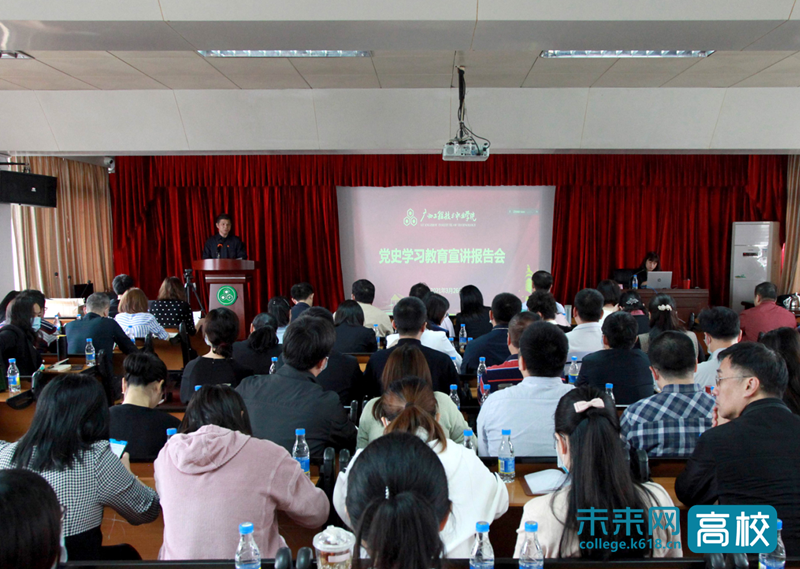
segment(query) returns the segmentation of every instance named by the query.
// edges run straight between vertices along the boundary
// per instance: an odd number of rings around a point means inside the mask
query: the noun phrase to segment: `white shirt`
[[[598,322],[578,324],[574,329],[566,334],[569,344],[569,352],[592,352],[602,350],[603,346],[601,326]]]
[[[447,335],[443,332],[426,329],[423,333],[420,339],[422,345],[446,354],[451,358],[455,356],[456,360],[456,364],[460,370],[462,361],[462,357],[455,349],[453,345],[449,341]],[[386,337],[387,343],[387,348],[391,348],[399,339],[399,334],[394,333]]]
[[[278,344],[283,344],[283,338],[285,331],[288,326],[288,325],[283,327],[279,327],[276,331],[276,335],[278,339]]]
[[[526,377],[519,384],[491,393],[482,406],[477,419],[480,456],[497,456],[503,429],[510,429],[515,456],[536,457],[555,456],[554,435],[554,417],[556,406],[563,395],[572,390],[573,386],[564,384],[560,377],[551,378],[539,377]]]
[[[450,317],[446,314],[441,322],[441,326],[445,328],[447,331],[448,338],[451,337],[455,338],[455,331],[453,323]]]
[[[609,315],[619,311],[619,307],[617,306],[609,307],[604,305],[603,308],[603,314],[601,318],[598,323],[602,326],[602,325],[605,320]]]
[[[703,388],[716,385],[716,374],[719,368],[720,364],[718,357],[725,347],[715,350],[706,362],[698,364],[694,379],[695,384]]]
[[[454,559],[466,559],[470,557],[477,522],[495,520],[508,510],[509,498],[506,485],[484,465],[474,452],[448,439],[446,448],[443,452],[438,441],[428,443],[442,462],[447,477],[448,487],[448,496],[452,503],[452,509],[444,529],[439,533],[445,548],[445,556]],[[364,449],[359,449],[354,455],[347,471],[338,475],[333,493],[333,505],[342,520],[350,526],[350,521],[345,509],[347,486],[347,473]]]
[[[378,324],[379,332],[382,337],[384,337],[392,333],[393,329],[389,316],[383,311],[371,304],[369,304],[358,302],[359,305],[364,313],[364,326],[372,331],[374,324]]]
[[[145,338],[148,333],[152,333],[155,338],[165,340],[169,339],[169,335],[157,321],[155,317],[149,313],[143,312],[134,314],[126,313],[118,313],[114,318],[121,327],[124,332],[128,335],[128,327],[131,325],[135,338]]]

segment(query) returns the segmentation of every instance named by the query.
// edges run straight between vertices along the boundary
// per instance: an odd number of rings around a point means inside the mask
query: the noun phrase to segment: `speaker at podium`
[[[191,267],[199,273],[203,288],[208,287],[209,299],[209,310],[223,307],[232,310],[237,316],[239,320],[239,332],[238,339],[242,340],[247,337],[250,323],[254,317],[251,299],[248,295],[248,284],[252,283],[253,275],[255,271],[255,261],[251,260],[217,259],[194,260]]]

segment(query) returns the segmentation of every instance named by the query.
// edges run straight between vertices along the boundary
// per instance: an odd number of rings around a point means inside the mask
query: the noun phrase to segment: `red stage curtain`
[[[692,279],[692,285],[710,289],[712,302],[726,304],[729,293],[730,224],[734,221],[784,220],[786,195],[786,156],[694,155],[496,155],[484,163],[443,162],[438,155],[282,155],[262,156],[119,157],[116,174],[111,176],[116,271],[134,274],[150,296],[165,275],[178,274],[198,255],[204,239],[214,231],[210,220],[217,211],[228,210],[236,217],[235,231],[245,239],[251,256],[264,264],[257,298],[262,307],[269,296],[287,293],[292,283],[307,279],[315,285],[320,303],[333,309],[343,299],[335,186],[472,185],[557,185],[553,238],[553,271],[557,298],[569,301],[578,290],[608,277],[614,268],[636,267],[647,250],[659,250],[664,269]]]

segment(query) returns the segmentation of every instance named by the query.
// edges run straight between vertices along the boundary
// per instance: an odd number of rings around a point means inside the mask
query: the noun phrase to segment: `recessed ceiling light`
[[[235,58],[329,58],[354,57],[372,57],[372,51],[325,50],[198,50],[199,54],[204,57]]]
[[[540,57],[545,58],[702,58],[707,57],[714,53],[714,50],[546,50],[541,52]]]
[[[23,52],[19,51],[0,51],[0,59],[34,59],[33,57]]]

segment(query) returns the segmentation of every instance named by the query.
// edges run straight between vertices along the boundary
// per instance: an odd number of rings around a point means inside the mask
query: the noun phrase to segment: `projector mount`
[[[456,136],[445,144],[443,150],[443,159],[455,161],[484,161],[489,158],[490,140],[475,134],[465,123],[467,119],[465,100],[466,91],[465,70],[463,66],[457,67],[459,78],[459,106],[457,116],[459,124]],[[481,146],[476,139],[484,141]]]

